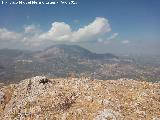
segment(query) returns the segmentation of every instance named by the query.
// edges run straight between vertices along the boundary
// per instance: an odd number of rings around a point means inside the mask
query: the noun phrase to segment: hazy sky
[[[97,52],[127,53],[141,53],[156,54],[160,53],[160,0],[80,0],[76,1],[78,5],[64,5],[60,4],[52,5],[16,5],[0,4],[0,48],[20,48],[31,49],[44,48],[51,45],[64,43],[69,44],[78,44]],[[10,2],[6,0],[3,0],[3,2]],[[47,0],[51,2],[56,0],[49,0]],[[26,2],[30,0],[22,0]],[[55,1],[60,3],[60,0]],[[9,1],[13,3],[13,0]],[[68,0],[62,0],[68,2]]]

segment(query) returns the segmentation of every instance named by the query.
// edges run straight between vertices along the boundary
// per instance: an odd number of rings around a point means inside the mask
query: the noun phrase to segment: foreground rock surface
[[[74,78],[66,79],[62,78],[56,79],[48,79],[42,76],[38,76],[33,78],[24,80],[19,83],[1,87],[0,94],[0,120],[160,120],[160,83],[154,83],[140,82],[132,80],[122,80],[124,79],[106,81],[100,80],[92,80],[85,78]]]

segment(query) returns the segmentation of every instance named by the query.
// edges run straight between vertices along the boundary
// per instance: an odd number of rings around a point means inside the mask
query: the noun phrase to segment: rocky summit
[[[130,79],[108,80],[94,80],[90,78],[85,77],[77,78],[67,78],[49,79],[45,77],[41,76],[37,76],[29,79],[24,80],[17,84],[2,85],[0,89],[0,120],[160,120],[160,83],[155,83],[143,82],[135,81]]]

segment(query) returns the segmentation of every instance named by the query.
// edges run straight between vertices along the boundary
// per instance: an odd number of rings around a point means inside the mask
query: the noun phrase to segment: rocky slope
[[[156,83],[140,82],[132,80],[124,79],[104,81],[102,80],[93,80],[89,78],[84,77],[78,78],[70,78],[48,79],[42,76],[38,76],[33,78],[24,80],[17,84],[13,84],[6,86],[1,87],[0,94],[0,120],[160,120],[160,84]]]

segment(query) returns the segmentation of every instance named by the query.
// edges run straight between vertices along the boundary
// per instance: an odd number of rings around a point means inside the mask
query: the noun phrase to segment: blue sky
[[[99,52],[127,53],[153,53],[158,54],[160,50],[160,1],[158,0],[78,0],[76,5],[30,5],[0,5],[0,44],[1,42],[0,48],[4,47],[8,47],[21,48],[23,42],[25,47],[26,48],[35,48],[41,47],[41,40],[35,40],[36,35],[43,35],[43,46],[47,46],[51,44],[60,43],[75,44],[79,44],[94,51]],[[93,32],[90,36],[82,34],[80,38],[70,37],[66,37],[69,39],[77,39],[77,41],[75,40],[60,39],[54,38],[55,34],[53,29],[56,27],[58,30],[60,25],[61,28],[66,27],[65,33],[59,33],[65,35],[65,37],[72,32],[70,36],[78,35],[83,32],[77,32],[82,28],[85,32],[89,32],[88,35],[92,32],[89,28],[94,28],[89,26],[90,24],[94,23],[94,22],[101,25],[105,24],[104,26],[100,26],[100,30],[97,34]],[[16,38],[21,40],[20,45],[18,40],[13,40],[17,37],[9,38],[4,35],[15,36],[19,36]],[[30,33],[24,33],[25,29],[34,31],[34,35]],[[109,25],[103,35],[101,33],[106,25]],[[36,43],[36,46],[29,46],[33,43],[31,42],[35,43],[35,41],[40,43]],[[28,39],[33,39],[29,41],[29,45],[25,43]],[[48,34],[51,29],[53,34]],[[51,25],[57,21],[57,24]],[[56,31],[56,35],[60,35]],[[63,22],[65,24],[58,24]],[[102,19],[96,19],[97,17]],[[85,29],[84,28],[88,26],[89,27]],[[99,27],[95,28],[95,31]],[[22,40],[24,38],[25,36],[25,40]],[[50,39],[53,38],[53,40]]]

